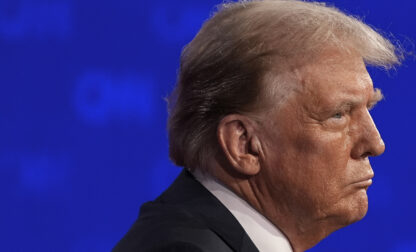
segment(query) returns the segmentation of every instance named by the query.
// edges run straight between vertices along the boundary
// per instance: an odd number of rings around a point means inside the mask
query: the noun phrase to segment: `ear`
[[[238,173],[250,176],[257,174],[260,170],[260,165],[259,154],[261,149],[261,145],[259,140],[255,133],[254,122],[247,117],[242,115],[232,114],[233,115],[228,115],[221,120],[217,129],[217,135],[219,143],[225,156],[231,165]]]

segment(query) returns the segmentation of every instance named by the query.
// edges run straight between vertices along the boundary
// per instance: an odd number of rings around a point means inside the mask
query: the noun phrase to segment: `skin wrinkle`
[[[203,129],[209,128],[215,131],[218,113],[217,108],[233,108],[226,113],[238,113],[243,104],[249,104],[256,99],[259,88],[250,90],[244,88],[258,85],[257,73],[262,75],[261,71],[268,70],[268,65],[286,65],[288,57],[292,59],[299,59],[299,62],[308,62],[311,56],[318,55],[328,45],[333,45],[346,52],[352,47],[360,53],[366,64],[382,67],[388,69],[401,62],[404,53],[400,46],[397,47],[357,18],[346,15],[336,8],[330,6],[326,7],[314,2],[296,1],[247,1],[247,10],[238,2],[222,4],[203,25],[196,36],[182,51],[176,89],[169,98],[169,156],[176,165],[189,167],[192,171],[193,167],[206,168],[201,162],[201,156],[205,155],[205,148],[217,148],[214,143],[207,145],[213,138],[211,134],[207,134]],[[221,102],[215,105],[205,101],[205,96]],[[196,97],[193,90],[200,90],[206,95]],[[194,135],[198,140],[189,139],[188,135]],[[235,89],[242,92],[230,95]],[[235,76],[246,77],[240,79]],[[257,58],[259,56],[265,60]]]
[[[226,152],[236,154],[236,158],[251,155],[251,159],[245,158],[240,160],[252,160],[243,167],[260,166],[259,172],[244,179],[227,176],[223,172],[215,175],[279,228],[289,239],[294,251],[303,251],[311,247],[334,231],[362,218],[367,210],[367,200],[366,189],[356,184],[374,175],[367,157],[381,154],[384,150],[384,145],[368,111],[369,108],[382,98],[381,92],[374,88],[361,57],[351,51],[347,53],[329,48],[311,62],[290,69],[291,81],[272,83],[278,91],[283,91],[274,98],[285,97],[285,102],[267,102],[273,107],[248,115],[249,120],[254,120],[251,128],[246,133],[245,143],[258,138],[258,148],[246,148],[244,152]],[[279,89],[281,85],[296,85],[293,87]],[[259,162],[253,162],[253,158],[257,158]]]
[[[380,155],[384,150],[384,144],[368,112],[382,95],[375,90],[364,64],[389,69],[401,63],[404,51],[356,17],[347,15],[338,9],[318,2],[303,1],[243,0],[223,3],[202,26],[197,35],[182,51],[176,88],[169,98],[169,115],[168,126],[170,159],[178,166],[186,167],[191,171],[199,170],[212,176],[250,204],[285,234],[295,252],[307,250],[334,231],[360,219],[367,213],[367,203],[366,186],[360,186],[357,182],[370,178],[373,172],[367,157]],[[220,122],[230,122],[239,116],[242,127]]]
[[[260,199],[264,197],[265,196],[261,191],[257,190],[257,187],[253,181],[249,181],[250,190],[254,193],[254,197],[258,199]],[[259,209],[258,211],[262,211],[264,212],[267,206],[268,205],[264,205],[262,201],[257,200],[256,203],[257,203],[257,207],[254,208]],[[244,190],[244,188],[240,188],[242,189],[243,192]]]

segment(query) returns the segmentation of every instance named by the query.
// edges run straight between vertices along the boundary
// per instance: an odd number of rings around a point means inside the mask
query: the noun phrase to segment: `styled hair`
[[[367,65],[379,66],[388,69],[399,63],[402,58],[400,51],[388,40],[357,18],[343,13],[334,7],[317,2],[308,2],[296,0],[253,0],[226,3],[219,6],[218,10],[210,19],[205,22],[196,36],[182,51],[180,69],[176,86],[168,100],[169,110],[168,130],[170,159],[177,165],[192,169],[205,169],[208,158],[216,154],[219,148],[217,138],[217,128],[220,121],[226,115],[236,113],[242,114],[255,111],[261,104],[267,88],[263,83],[263,77],[273,68],[286,65],[290,61],[308,55],[312,56],[326,47],[331,46],[344,50],[353,50],[359,53]],[[277,79],[280,74],[275,74]]]

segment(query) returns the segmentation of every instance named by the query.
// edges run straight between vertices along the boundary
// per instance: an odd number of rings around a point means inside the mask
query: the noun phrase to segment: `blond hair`
[[[191,169],[204,167],[208,157],[214,155],[218,149],[216,134],[219,121],[228,114],[249,112],[253,110],[262,94],[261,80],[270,69],[271,65],[284,65],[291,60],[307,55],[313,55],[328,46],[334,46],[342,50],[353,50],[359,53],[366,64],[388,68],[400,63],[402,55],[395,45],[357,18],[343,13],[336,8],[317,2],[308,2],[296,0],[254,0],[225,3],[219,6],[218,10],[203,26],[197,35],[184,49],[181,56],[180,70],[176,87],[169,99],[169,120],[168,125],[170,157],[175,164]]]

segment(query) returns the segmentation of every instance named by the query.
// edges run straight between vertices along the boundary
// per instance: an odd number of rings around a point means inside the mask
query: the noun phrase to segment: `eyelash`
[[[350,113],[351,109],[352,108],[345,108],[341,110],[339,110],[330,117],[336,119],[340,120],[343,119],[345,115]]]
[[[333,116],[332,114],[332,118],[338,119],[342,119],[342,117],[346,114],[343,112],[339,112],[335,113]]]
[[[342,119],[345,115],[345,114],[349,112],[350,111],[342,111],[338,112],[332,115],[331,118],[338,119]],[[375,104],[370,104],[372,105],[367,106],[367,110],[370,111],[375,107]]]

